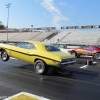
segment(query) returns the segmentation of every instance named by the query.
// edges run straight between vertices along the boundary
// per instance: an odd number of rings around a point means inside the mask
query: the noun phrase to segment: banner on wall
[[[55,30],[57,28],[55,27],[44,27],[40,28],[21,28],[21,30]]]
[[[91,25],[87,26],[66,26],[60,28],[62,29],[87,29],[96,28],[100,28],[100,25]]]

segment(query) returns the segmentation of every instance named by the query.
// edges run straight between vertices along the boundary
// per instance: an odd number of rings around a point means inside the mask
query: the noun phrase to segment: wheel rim
[[[76,53],[74,52],[72,52],[71,55],[76,56]]]
[[[95,56],[96,59],[100,59],[100,53],[96,53]]]
[[[36,66],[36,70],[38,73],[42,73],[44,69],[43,70],[43,65],[41,63],[37,63]]]
[[[5,51],[2,55],[2,59],[5,60],[7,59],[7,53]]]

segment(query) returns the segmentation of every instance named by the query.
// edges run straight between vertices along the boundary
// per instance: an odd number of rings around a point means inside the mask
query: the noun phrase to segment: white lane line
[[[83,65],[85,66],[81,66],[80,68],[87,68],[89,66],[87,65]],[[93,62],[93,64],[97,64],[97,62]]]
[[[2,100],[51,100],[46,98],[45,98],[41,96],[36,95],[25,92],[21,92],[21,93],[16,94],[12,96],[5,99]]]
[[[87,68],[88,65],[83,65],[85,66],[81,66],[80,68]]]
[[[97,64],[97,62],[93,62],[93,64]]]
[[[85,56],[87,55],[83,56],[84,55],[80,56],[84,58],[87,57],[92,58],[92,56]]]
[[[12,57],[9,59],[16,59],[16,60],[18,59]]]

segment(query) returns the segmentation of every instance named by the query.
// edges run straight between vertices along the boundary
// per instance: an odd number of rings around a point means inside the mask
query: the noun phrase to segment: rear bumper
[[[77,62],[75,61],[77,60],[73,60],[73,61],[66,62],[62,62],[61,61],[60,66],[64,66],[71,65]]]

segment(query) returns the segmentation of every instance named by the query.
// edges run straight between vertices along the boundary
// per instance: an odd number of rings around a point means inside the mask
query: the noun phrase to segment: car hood
[[[50,53],[56,56],[58,56],[62,59],[71,58],[76,58],[74,56],[68,53],[60,52],[52,52]]]

